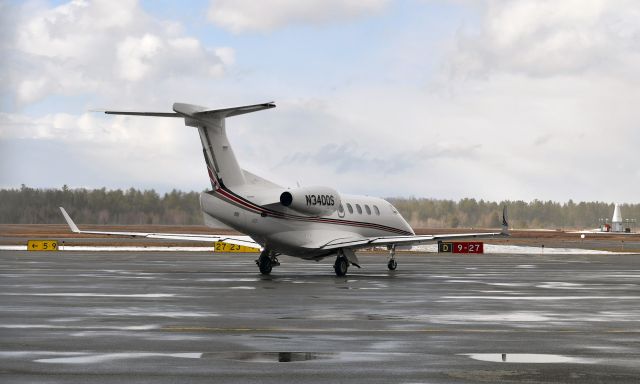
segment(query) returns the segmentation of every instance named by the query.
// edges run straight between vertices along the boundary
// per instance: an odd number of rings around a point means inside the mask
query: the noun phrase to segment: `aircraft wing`
[[[347,248],[354,249],[375,246],[386,246],[390,247],[397,246],[407,246],[433,242],[436,241],[460,239],[472,239],[487,238],[504,237],[509,236],[508,224],[506,216],[506,207],[504,207],[502,217],[502,230],[499,232],[445,234],[431,235],[395,236],[371,237],[359,237],[341,238],[329,241],[321,247],[321,249],[330,250],[341,248]]]
[[[331,250],[341,248],[361,248],[375,246],[391,246],[414,245],[444,240],[481,238],[491,238],[508,236],[508,233],[500,232],[492,232],[490,233],[470,233],[450,234],[428,235],[402,236],[393,236],[361,238],[341,239],[331,241],[322,247],[322,249]]]
[[[258,248],[262,248],[261,246],[248,236],[206,235],[208,234],[182,234],[160,233],[130,232],[108,231],[90,231],[80,230],[63,207],[59,207],[64,217],[72,232],[84,234],[111,235],[137,237],[157,239],[162,239],[182,241],[215,242],[223,242],[231,244]]]

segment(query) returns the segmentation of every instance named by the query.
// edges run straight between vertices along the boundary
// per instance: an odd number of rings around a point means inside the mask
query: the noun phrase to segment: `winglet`
[[[59,207],[64,217],[72,232],[76,233],[80,233],[81,232],[63,207]]]
[[[509,230],[508,226],[509,226],[507,219],[507,209],[506,204],[503,208],[502,219],[502,223],[501,234],[506,235],[510,235]]]

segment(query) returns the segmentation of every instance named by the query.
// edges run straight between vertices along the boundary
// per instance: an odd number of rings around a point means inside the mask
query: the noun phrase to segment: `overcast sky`
[[[593,200],[640,203],[640,1],[512,1],[260,0],[172,1],[0,1],[0,186],[123,188],[202,190],[209,187],[197,132],[177,119],[106,116],[89,110],[110,108],[170,111],[174,101],[187,102],[215,108],[274,101],[278,108],[228,119],[227,130],[242,167],[284,185],[329,185],[345,193],[443,198]]]

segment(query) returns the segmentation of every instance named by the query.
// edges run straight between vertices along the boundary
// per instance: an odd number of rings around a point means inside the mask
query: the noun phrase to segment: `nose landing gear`
[[[390,247],[389,245],[390,256],[390,260],[389,260],[387,265],[389,270],[393,271],[396,270],[397,266],[397,262],[394,257],[395,257],[395,245],[391,245]]]

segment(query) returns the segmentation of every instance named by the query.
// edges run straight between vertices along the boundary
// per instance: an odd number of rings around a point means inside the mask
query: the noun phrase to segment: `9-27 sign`
[[[471,254],[483,254],[483,242],[438,242],[438,252],[445,253]]]

